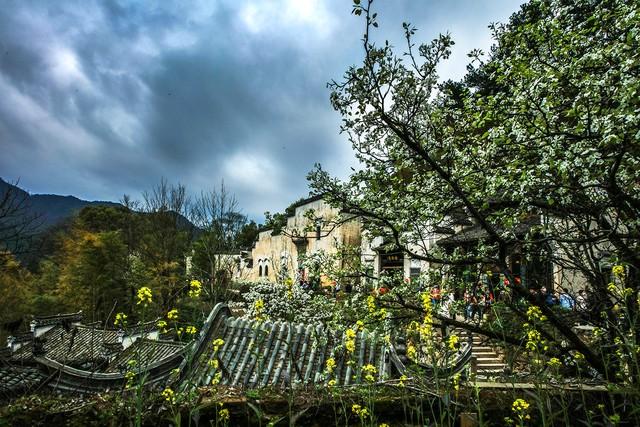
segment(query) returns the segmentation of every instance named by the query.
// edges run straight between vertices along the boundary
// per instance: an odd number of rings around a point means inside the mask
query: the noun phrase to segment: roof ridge
[[[143,342],[147,342],[163,344],[172,344],[178,346],[185,346],[189,343],[184,343],[179,341],[171,340],[152,339],[150,338],[142,337],[133,342],[135,343],[134,344],[140,341]]]
[[[33,316],[34,320],[49,320],[62,318],[69,317],[79,316],[83,316],[83,312],[84,311],[80,310],[78,312],[68,313],[59,313],[54,315],[40,316]]]

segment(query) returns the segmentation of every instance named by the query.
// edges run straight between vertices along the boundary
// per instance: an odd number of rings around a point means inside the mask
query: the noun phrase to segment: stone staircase
[[[461,340],[468,340],[469,335],[471,335],[472,341],[472,370],[475,364],[476,376],[483,379],[499,376],[505,373],[507,366],[499,353],[491,346],[486,337],[473,333],[459,329],[454,332],[460,336]]]
[[[481,377],[485,378],[497,376],[504,374],[507,367],[501,356],[487,341],[485,337],[475,334],[471,334],[473,342],[472,347],[472,363],[475,358],[476,373],[477,377]]]

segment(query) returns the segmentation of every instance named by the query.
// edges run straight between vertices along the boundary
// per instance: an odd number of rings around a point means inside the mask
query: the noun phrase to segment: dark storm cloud
[[[317,161],[337,175],[345,176],[354,159],[338,128],[340,118],[331,109],[325,82],[339,78],[347,67],[361,61],[361,21],[350,14],[350,2],[342,0],[223,1],[163,2],[91,1],[79,0],[63,2],[5,2],[0,10],[0,177],[17,180],[30,191],[71,194],[90,199],[118,199],[124,192],[136,196],[163,177],[186,184],[193,193],[219,186],[221,179],[237,195],[246,213],[259,218],[264,210],[279,210],[307,192],[305,175]],[[421,39],[429,39],[450,29],[458,45],[451,62],[440,69],[445,76],[458,78],[464,73],[465,53],[473,47],[489,47],[488,22],[504,19],[517,8],[517,1],[491,2],[404,1],[379,2],[380,27],[378,37],[401,42],[401,21],[410,19],[421,31]]]

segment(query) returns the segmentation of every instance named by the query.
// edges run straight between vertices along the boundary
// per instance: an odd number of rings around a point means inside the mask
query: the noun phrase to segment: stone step
[[[497,375],[502,374],[506,371],[502,368],[500,369],[478,369],[477,371],[477,375],[480,376],[486,376],[489,374]]]
[[[498,354],[492,348],[488,347],[472,347],[472,353],[489,353]]]
[[[487,355],[489,354],[494,355],[498,355],[498,353],[492,349],[480,349],[472,348],[471,352],[473,353],[471,354]]]
[[[501,370],[505,368],[506,366],[505,364],[501,363],[485,363],[483,364],[478,364],[477,367],[478,370],[492,370],[497,369]]]
[[[498,362],[502,363],[499,357],[497,356],[495,357],[477,357],[476,360],[478,364],[495,362],[498,363]]]

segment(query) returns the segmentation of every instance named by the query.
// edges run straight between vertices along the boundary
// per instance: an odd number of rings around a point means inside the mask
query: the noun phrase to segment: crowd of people
[[[454,316],[462,312],[465,321],[481,322],[486,314],[491,311],[491,306],[504,297],[508,297],[508,293],[503,292],[501,287],[490,287],[478,282],[476,285],[467,287],[460,300],[456,300],[453,292],[444,293],[438,284],[432,287],[430,293],[432,306],[442,314]],[[560,288],[553,292],[549,292],[545,286],[539,289],[530,289],[531,299],[540,304],[545,304],[551,307],[555,306],[562,310],[586,313],[588,308],[587,292],[583,289],[573,294],[566,288]]]

